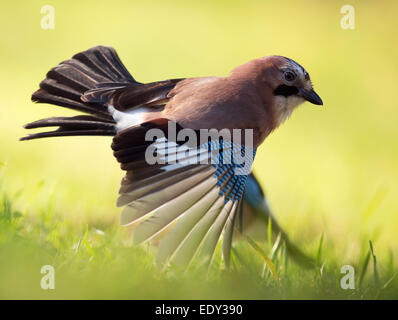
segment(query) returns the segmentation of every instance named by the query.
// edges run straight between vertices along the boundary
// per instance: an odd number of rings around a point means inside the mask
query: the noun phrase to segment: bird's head
[[[323,105],[322,100],[314,90],[308,72],[298,63],[288,58],[280,56],[271,56],[262,58],[266,64],[265,73],[266,80],[272,91],[273,99],[273,104],[274,110],[278,116],[278,125],[288,118],[294,109],[301,104],[306,101],[316,105]]]
[[[231,76],[238,79],[249,79],[250,83],[254,83],[258,91],[263,98],[265,106],[272,115],[274,129],[289,117],[294,109],[301,104],[306,101],[316,105],[323,105],[322,100],[314,90],[308,72],[298,63],[288,58],[281,56],[273,55],[253,60],[233,70]]]

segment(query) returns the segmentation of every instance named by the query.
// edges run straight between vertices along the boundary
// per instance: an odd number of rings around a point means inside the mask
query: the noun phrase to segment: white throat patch
[[[289,118],[294,109],[304,102],[306,100],[301,97],[297,96],[290,96],[286,97],[277,95],[279,96],[275,96],[275,107],[277,114],[277,122],[278,126],[284,122],[285,120]]]

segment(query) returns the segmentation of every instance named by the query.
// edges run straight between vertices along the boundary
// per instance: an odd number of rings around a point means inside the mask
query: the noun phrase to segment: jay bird
[[[205,77],[173,79],[148,83],[139,83],[130,75],[112,47],[98,46],[77,54],[50,70],[32,97],[33,102],[48,103],[80,111],[85,114],[72,117],[55,117],[39,120],[25,125],[26,129],[58,126],[57,130],[30,134],[20,139],[27,140],[47,137],[91,135],[113,136],[112,149],[116,158],[126,172],[119,191],[118,206],[124,207],[121,214],[121,225],[135,224],[134,242],[139,243],[152,239],[166,229],[171,229],[160,242],[156,260],[160,263],[171,261],[177,265],[188,265],[194,257],[207,258],[210,263],[218,243],[222,241],[222,252],[225,263],[229,265],[233,231],[238,213],[242,214],[243,202],[253,211],[262,211],[266,215],[271,214],[264,204],[264,197],[260,186],[250,172],[256,149],[272,131],[288,118],[296,107],[306,101],[319,105],[323,104],[321,98],[314,92],[308,72],[294,60],[280,56],[268,56],[250,61],[236,68],[226,77]],[[230,132],[236,129],[250,130],[252,137],[238,144],[240,155],[244,154],[250,169],[237,171],[242,165],[233,160],[236,144],[220,137],[208,140],[197,148],[189,147],[196,158],[205,151],[207,162],[179,161],[160,161],[148,163],[146,155],[149,147],[155,145],[158,153],[164,156],[172,155],[181,144],[168,134],[154,142],[146,140],[148,132],[153,129],[168,130],[170,123],[175,123],[177,130],[191,129],[198,133],[204,129],[226,130]],[[302,254],[291,243],[287,242],[291,252]],[[183,153],[182,161],[192,157],[192,153]],[[171,142],[164,148],[164,141]]]

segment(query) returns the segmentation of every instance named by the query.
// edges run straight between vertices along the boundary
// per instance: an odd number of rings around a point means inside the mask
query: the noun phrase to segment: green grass
[[[359,259],[350,263],[355,269],[355,290],[343,290],[340,285],[341,273],[341,263],[332,251],[333,243],[325,241],[323,234],[317,248],[308,253],[317,259],[317,266],[312,269],[303,269],[294,263],[287,254],[282,241],[279,245],[257,242],[248,236],[235,240],[233,247],[231,268],[227,271],[218,252],[208,270],[197,260],[186,271],[173,266],[168,266],[161,269],[154,264],[155,247],[149,245],[133,246],[128,229],[112,224],[102,225],[100,230],[96,224],[74,225],[54,211],[51,202],[33,215],[13,209],[13,201],[2,190],[0,205],[0,299],[7,299],[205,299],[364,299],[398,299],[398,279],[395,275],[397,271],[392,260],[374,258],[377,253],[376,248],[363,247]],[[43,265],[52,265],[55,270],[55,290],[43,290],[40,286],[41,275],[40,270]]]

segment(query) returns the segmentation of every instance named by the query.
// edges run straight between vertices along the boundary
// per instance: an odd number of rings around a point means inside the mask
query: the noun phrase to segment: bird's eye
[[[293,72],[287,71],[284,73],[284,77],[286,81],[291,82],[295,80],[296,76]]]

